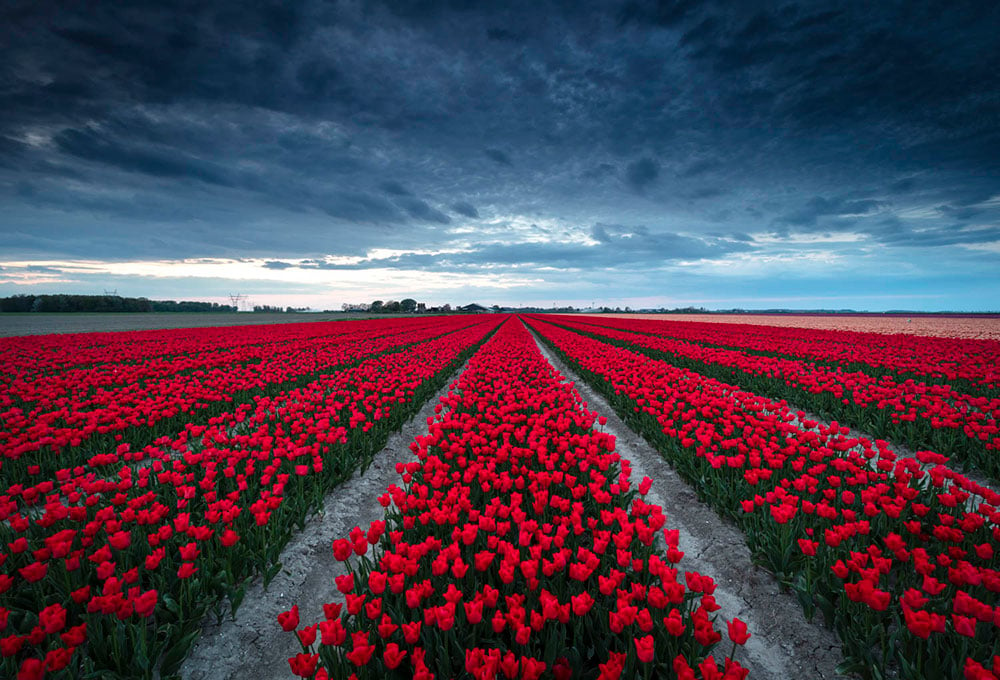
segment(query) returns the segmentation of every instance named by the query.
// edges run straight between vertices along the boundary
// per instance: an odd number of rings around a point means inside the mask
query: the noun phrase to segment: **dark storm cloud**
[[[586,180],[594,180],[599,181],[611,176],[615,175],[617,171],[614,165],[607,163],[602,163],[595,167],[585,170],[581,176]]]
[[[891,183],[888,188],[891,193],[898,194],[906,194],[915,190],[918,186],[917,180],[913,177],[903,177]]]
[[[87,5],[10,2],[0,12],[0,198],[6,207],[0,225],[6,253],[145,255],[172,248],[186,256],[251,256],[279,265],[319,254],[362,254],[374,246],[418,250],[463,248],[466,255],[407,256],[414,266],[474,269],[498,264],[601,268],[609,262],[603,251],[650,267],[669,257],[692,259],[768,249],[749,234],[814,235],[852,231],[891,250],[935,244],[948,248],[991,244],[1000,215],[1000,69],[1000,5],[962,2],[943,12],[938,3],[712,3],[681,0],[559,3],[416,0],[408,2],[183,2],[134,2]],[[496,233],[469,234],[468,220],[481,227],[513,216],[551,228],[545,243],[487,243]],[[650,225],[643,228],[594,227],[598,246],[575,243],[560,227],[618,222]]]
[[[167,149],[162,150],[124,146],[93,131],[67,129],[56,135],[53,141],[61,151],[84,160],[106,164],[126,171],[167,178],[188,179],[226,187],[233,187],[233,180],[225,169],[211,162]]]
[[[451,221],[449,217],[440,211],[433,208],[424,201],[416,198],[408,197],[404,197],[396,200],[412,218],[442,224],[449,224]]]
[[[933,3],[917,2],[903,5],[844,3],[839,7],[813,11],[800,4],[756,10],[751,3],[724,13],[713,13],[689,28],[682,39],[695,59],[707,62],[723,78],[736,80],[752,72],[768,91],[780,94],[774,112],[786,122],[807,129],[845,123],[868,134],[880,130],[891,131],[905,149],[916,140],[918,147],[958,139],[972,127],[984,132],[991,127],[980,115],[996,110],[1000,75],[991,65],[1000,54],[1000,44],[986,38],[995,31],[1000,14],[993,3],[965,3],[946,13]]]
[[[672,27],[691,14],[701,3],[697,1],[687,0],[630,0],[621,7],[618,16],[620,25],[632,22],[639,24],[650,24],[661,27]]]
[[[5,136],[0,136],[0,166],[9,165],[13,164],[17,156],[21,155],[26,149],[26,145],[19,141]]]
[[[809,200],[806,204],[795,210],[780,217],[777,221],[796,226],[815,226],[820,218],[830,216],[854,216],[867,215],[878,211],[888,206],[885,202],[872,199],[849,200],[837,197],[831,198],[816,196]]]
[[[660,173],[660,168],[658,163],[649,158],[643,158],[629,164],[626,168],[625,173],[625,179],[629,186],[636,191],[642,191],[656,180]]]
[[[591,236],[600,243],[599,250],[608,249],[627,261],[658,261],[662,262],[724,256],[731,253],[744,252],[751,249],[748,238],[734,238],[728,235],[708,235],[696,237],[669,232],[659,232],[642,225],[630,227],[617,224],[598,223],[593,226]]]
[[[983,208],[969,206],[953,205],[939,205],[936,210],[944,216],[960,221],[968,221],[980,215],[984,212]]]
[[[492,27],[485,32],[489,40],[500,42],[518,43],[523,41],[523,37],[504,28]]]
[[[479,218],[479,211],[471,204],[464,201],[460,201],[453,204],[451,207],[453,211],[461,215],[474,219]]]
[[[894,216],[878,221],[873,227],[872,232],[883,245],[928,248],[958,245],[970,245],[1000,242],[1000,225],[994,224],[981,227],[971,227],[961,224],[951,224],[939,227],[915,228]]]
[[[65,215],[84,211],[90,214],[130,220],[141,220],[163,224],[194,221],[199,218],[199,211],[193,206],[175,201],[165,201],[159,196],[132,192],[120,194],[97,193],[63,186],[58,183],[42,181],[38,183],[20,182],[16,189],[16,195],[23,204],[36,208],[61,212]]]
[[[722,163],[714,159],[703,159],[696,161],[677,173],[677,176],[681,178],[692,178],[700,176],[722,167]]]
[[[704,200],[717,198],[726,194],[727,190],[721,187],[706,186],[702,186],[686,194],[687,197],[693,200]]]
[[[345,220],[366,223],[390,223],[399,221],[400,215],[398,211],[392,204],[378,196],[361,192],[331,191],[317,196],[310,196],[311,202],[331,217],[340,218]],[[412,214],[418,214],[422,211],[418,205],[416,207],[405,206],[406,211]],[[422,201],[414,200],[415,204],[422,204]]]
[[[383,191],[389,194],[397,196],[411,196],[410,192],[398,182],[392,181],[387,181],[380,184]]]
[[[500,150],[492,148],[484,149],[484,153],[492,160],[499,164],[508,166],[512,165],[510,158],[507,154]]]

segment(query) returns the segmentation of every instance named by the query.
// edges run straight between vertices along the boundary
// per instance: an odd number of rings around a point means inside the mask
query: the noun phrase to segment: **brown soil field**
[[[594,316],[717,323],[733,323],[850,331],[977,339],[1000,340],[1000,317],[907,317],[903,316],[779,315],[733,314],[602,314]]]
[[[369,314],[333,313],[92,313],[58,313],[0,314],[0,337],[51,334],[124,331],[180,328],[316,322],[360,318],[383,318],[390,315],[369,316]]]

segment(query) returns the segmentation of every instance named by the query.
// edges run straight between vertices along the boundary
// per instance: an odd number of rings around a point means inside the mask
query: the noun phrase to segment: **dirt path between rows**
[[[371,522],[383,518],[384,510],[377,500],[390,484],[401,482],[394,465],[398,462],[410,462],[412,455],[408,447],[417,435],[426,434],[428,417],[432,416],[440,397],[447,395],[451,383],[466,369],[467,361],[450,376],[446,385],[425,403],[421,410],[390,438],[363,475],[358,472],[328,494],[323,510],[308,521],[305,530],[293,537],[280,556],[283,568],[265,591],[259,578],[250,586],[234,620],[227,618],[221,624],[209,623],[180,670],[181,678],[193,680],[288,680],[293,677],[287,659],[302,651],[296,635],[282,631],[276,616],[296,603],[299,607],[303,626],[324,620],[322,604],[344,600],[333,584],[335,577],[346,572],[342,564],[334,559],[331,548],[332,540],[343,537],[355,526],[368,527]]]
[[[835,672],[836,665],[842,661],[841,648],[836,635],[818,620],[807,622],[794,595],[780,590],[778,583],[768,571],[753,565],[743,534],[733,525],[724,521],[707,505],[699,501],[695,492],[645,439],[626,426],[606,401],[543,345],[534,336],[544,357],[568,380],[572,381],[589,408],[607,417],[606,431],[616,436],[616,451],[632,463],[633,479],[637,483],[646,475],[654,480],[646,500],[661,506],[667,515],[667,527],[680,530],[680,548],[685,554],[678,566],[681,570],[696,571],[713,578],[718,586],[714,596],[721,608],[717,613],[719,622],[737,617],[746,622],[752,635],[744,650],[737,654],[737,660],[750,670],[750,678],[761,680],[782,680],[790,678],[821,680],[846,677]],[[731,646],[726,642],[719,645],[719,652],[728,653]],[[725,641],[725,626],[722,622],[722,629]]]

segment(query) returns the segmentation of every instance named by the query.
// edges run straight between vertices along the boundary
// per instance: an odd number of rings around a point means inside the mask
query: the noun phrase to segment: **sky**
[[[432,304],[465,304],[824,309],[1000,311],[1000,4],[993,2],[597,2],[476,2],[472,0],[245,2],[236,1],[83,3],[7,0],[0,11],[0,295],[74,293],[220,301],[239,293],[254,304],[339,309],[341,304],[410,297]]]

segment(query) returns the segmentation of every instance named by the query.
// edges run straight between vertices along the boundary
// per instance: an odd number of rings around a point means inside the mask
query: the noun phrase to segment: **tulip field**
[[[239,606],[246,582],[252,577],[273,578],[282,546],[333,486],[367,463],[384,441],[500,323],[499,319],[458,317],[446,319],[208,329],[193,332],[157,331],[101,336],[52,336],[4,341],[5,373],[0,546],[0,676],[33,678],[60,673],[68,677],[148,677],[173,674],[200,631],[204,615]]]
[[[175,676],[207,622],[237,617],[251,582],[269,584],[282,569],[282,551],[344,481],[365,473],[392,434],[439,393],[394,482],[372,497],[382,518],[325,544],[343,570],[328,583],[321,620],[310,620],[296,602],[268,622],[301,649],[287,660],[288,677],[353,679],[376,678],[666,678],[737,680],[748,676],[746,645],[757,632],[735,616],[723,616],[715,599],[716,576],[686,566],[680,530],[647,495],[654,480],[634,474],[601,413],[585,402],[571,380],[587,383],[697,491],[698,498],[739,529],[755,560],[792,594],[811,625],[833,629],[841,642],[845,677],[1000,679],[1000,341],[599,316],[481,315],[0,338],[0,678],[158,678]],[[577,374],[563,376],[542,356],[539,343]]]
[[[787,329],[768,329],[758,336],[716,332],[717,324],[705,324],[708,329],[674,328],[675,324],[652,321],[600,320],[555,317],[558,324],[625,347],[634,347],[647,354],[716,379],[732,381],[755,393],[782,398],[821,416],[845,421],[871,434],[907,444],[913,448],[948,452],[957,464],[976,469],[997,481],[1000,475],[1000,342],[887,336],[874,339],[844,332],[842,341],[812,340],[819,332],[808,332],[809,342],[788,337]]]
[[[486,344],[452,388],[425,435],[411,445],[417,459],[401,470],[404,487],[392,486],[384,497],[385,521],[332,544],[337,559],[356,562],[336,583],[347,604],[328,604],[327,619],[296,631],[306,650],[291,661],[292,671],[305,677],[459,677],[581,677],[594,670],[604,677],[694,677],[694,667],[705,677],[723,677],[709,651],[722,637],[710,617],[715,608],[712,576],[678,572],[677,531],[670,531],[660,507],[643,503],[644,483],[633,484],[627,462],[615,454],[614,438],[594,429],[598,415],[583,408],[570,386],[555,375],[522,325],[513,320]],[[745,642],[746,631],[738,620],[729,623],[727,635],[738,644]],[[295,607],[279,618],[287,631],[295,630],[299,622]],[[744,677],[739,663],[725,658],[725,677]],[[365,558],[369,542],[378,546],[376,559]]]
[[[592,326],[572,317],[532,317],[527,324],[596,387],[698,488],[706,501],[740,525],[754,554],[785,584],[794,590],[808,616],[817,613],[840,634],[846,658],[843,669],[867,677],[988,678],[1000,675],[1000,554],[1000,494],[957,473],[944,454],[924,449],[913,458],[893,455],[883,440],[846,436],[850,430],[835,421],[825,426],[765,391],[776,383],[789,387],[802,372],[764,372],[759,394],[645,353],[661,336],[622,332],[590,333]],[[996,413],[995,407],[988,417],[995,450]],[[687,355],[661,353],[656,356],[701,356],[692,342]],[[690,362],[701,369],[710,362]]]

